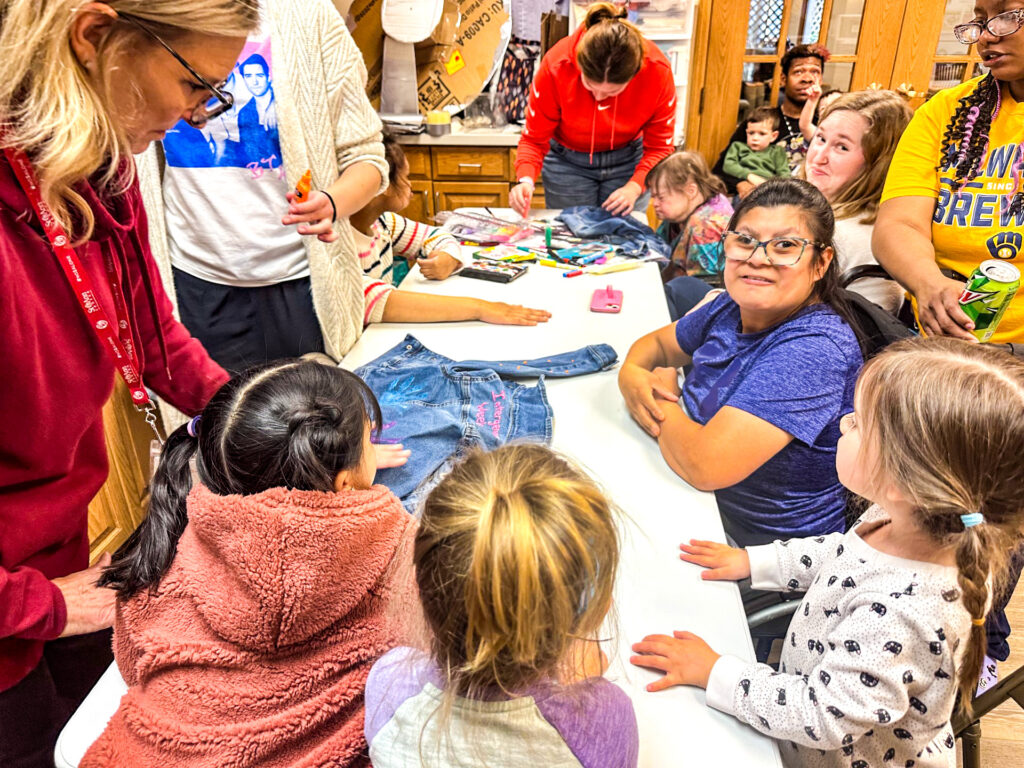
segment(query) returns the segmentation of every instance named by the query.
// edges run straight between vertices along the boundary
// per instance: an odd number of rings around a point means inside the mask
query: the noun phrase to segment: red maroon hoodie
[[[40,659],[43,642],[60,636],[67,619],[62,593],[48,580],[86,568],[88,563],[87,506],[107,476],[108,470],[101,411],[112,390],[115,372],[111,361],[93,333],[4,154],[0,153],[0,472],[0,692],[13,686],[32,670]],[[75,249],[109,315],[115,315],[103,254],[111,252],[119,272],[147,386],[176,407],[191,415],[201,408],[228,376],[174,317],[149,251],[147,225],[137,182],[127,192],[105,206],[91,186],[78,186],[97,218],[93,239]]]
[[[674,80],[668,60],[652,41],[644,40],[645,56],[640,70],[621,93],[599,104],[584,86],[576,59],[578,41],[587,28],[581,26],[573,35],[560,41],[544,56],[531,87],[525,126],[519,142],[516,161],[516,177],[539,177],[551,138],[567,148],[590,155],[623,147],[643,134],[643,155],[631,179],[644,188],[647,172],[661,159],[673,151],[676,98]]]

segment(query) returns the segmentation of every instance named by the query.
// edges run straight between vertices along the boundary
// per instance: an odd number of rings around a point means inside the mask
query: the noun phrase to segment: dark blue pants
[[[95,633],[58,639],[45,644],[42,658],[36,668],[15,686],[0,693],[0,765],[4,768],[54,768],[54,747],[61,730],[112,661],[112,631],[108,629]]]
[[[577,206],[601,206],[610,194],[624,185],[630,180],[643,154],[642,140],[638,139],[621,148],[594,153],[591,160],[590,153],[574,151],[552,140],[542,168],[542,178],[546,208],[561,209]],[[651,195],[647,190],[635,201],[634,210],[646,210]]]
[[[671,319],[674,322],[683,316],[698,303],[711,290],[711,286],[698,278],[684,275],[674,278],[664,285],[664,289]]]
[[[282,358],[290,358],[313,352],[324,352],[324,344],[319,323],[313,307],[309,277],[261,287],[236,287],[206,281],[174,268],[173,272],[181,320],[189,330],[203,345],[214,360],[233,375],[251,366]]]

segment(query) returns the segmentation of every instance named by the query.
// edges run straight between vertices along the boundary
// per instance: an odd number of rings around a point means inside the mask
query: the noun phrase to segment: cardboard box
[[[423,114],[432,109],[461,109],[480,93],[500,62],[510,34],[509,0],[446,0],[441,20],[427,40],[416,46],[416,54],[419,108]],[[349,28],[357,45],[362,52],[368,73],[367,94],[375,108],[379,108],[383,66],[383,32],[380,13],[382,0],[354,0],[349,11]]]

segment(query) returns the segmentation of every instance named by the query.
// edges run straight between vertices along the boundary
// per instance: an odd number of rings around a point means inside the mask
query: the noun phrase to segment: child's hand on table
[[[666,673],[662,678],[646,686],[647,691],[653,692],[660,691],[675,685],[693,685],[706,689],[712,668],[720,655],[713,651],[703,639],[689,632],[681,631],[674,631],[672,637],[664,635],[650,635],[632,646],[632,650],[638,654],[630,657],[631,663],[637,666],[658,670]]]
[[[404,448],[402,444],[373,443],[377,469],[393,468],[402,466],[408,461],[411,451]]]
[[[415,261],[424,277],[433,280],[444,280],[452,274],[461,266],[461,262],[456,258],[450,254],[443,252],[435,251],[435,255],[428,258],[420,258]]]
[[[481,301],[478,319],[487,323],[507,325],[535,325],[548,321],[552,315],[549,311],[529,308],[520,305],[514,305],[502,302]]]
[[[334,208],[328,196],[320,190],[315,190],[310,192],[308,201],[302,202],[297,202],[293,191],[286,194],[289,205],[288,213],[282,220],[282,224],[286,226],[298,224],[297,232],[301,235],[316,235],[320,241],[327,243],[333,242],[339,236],[333,230]]]
[[[709,569],[700,573],[703,580],[729,580],[736,581],[750,577],[750,562],[746,549],[736,548],[716,542],[690,539],[689,543],[682,543],[678,546],[682,552],[680,559]]]

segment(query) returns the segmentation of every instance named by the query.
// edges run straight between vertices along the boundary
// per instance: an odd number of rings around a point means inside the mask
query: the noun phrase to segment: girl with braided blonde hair
[[[1024,362],[990,347],[944,338],[928,338],[895,343],[866,364],[856,387],[855,411],[844,416],[836,460],[838,476],[846,488],[874,503],[848,532],[737,549],[713,542],[691,541],[681,545],[681,559],[707,568],[704,579],[751,579],[755,588],[807,592],[790,623],[778,670],[715,653],[702,639],[688,632],[650,636],[634,646],[633,663],[665,672],[648,690],[683,684],[707,688],[707,704],[733,715],[780,742],[784,763],[791,766],[912,765],[933,768],[953,764],[956,749],[949,721],[957,698],[969,710],[985,651],[985,619],[1003,578],[1006,555],[1020,539],[1024,516]]]

